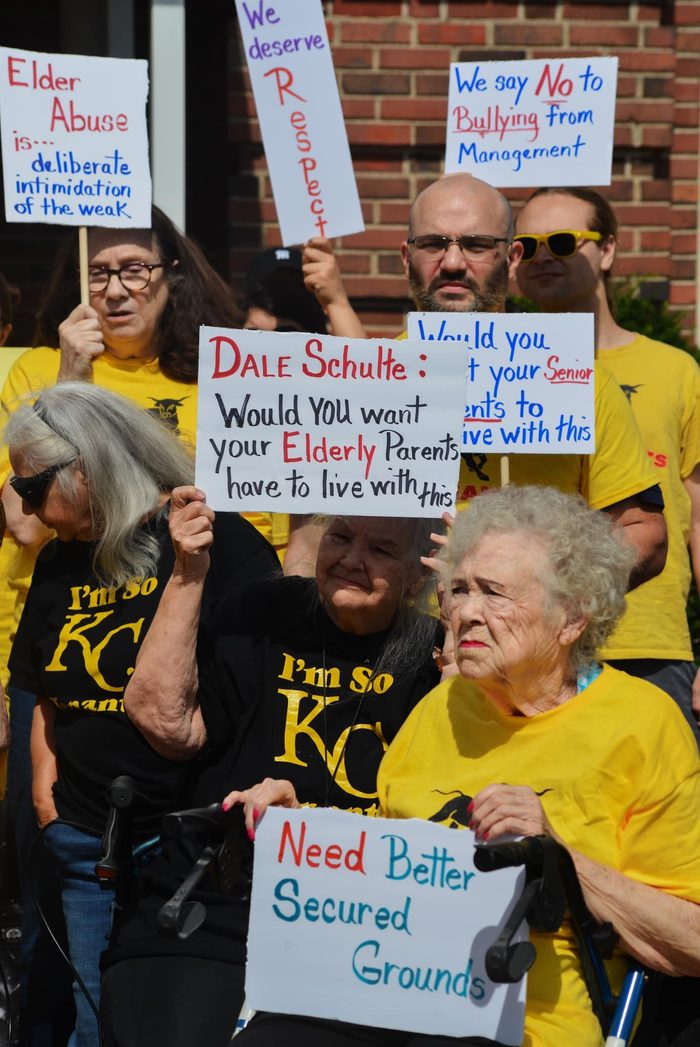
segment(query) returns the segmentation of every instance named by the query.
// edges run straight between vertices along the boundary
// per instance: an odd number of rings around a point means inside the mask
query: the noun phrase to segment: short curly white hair
[[[584,616],[589,622],[570,651],[572,667],[577,670],[589,664],[608,638],[624,612],[630,572],[636,559],[636,551],[622,536],[622,529],[603,511],[591,510],[580,496],[565,494],[555,488],[516,485],[483,494],[473,500],[465,511],[459,513],[441,555],[443,580],[448,588],[455,570],[466,554],[488,534],[516,533],[524,535],[523,552],[527,556],[527,535],[536,536],[542,540],[548,554],[550,567],[549,577],[543,578],[549,606],[563,607],[570,620]]]

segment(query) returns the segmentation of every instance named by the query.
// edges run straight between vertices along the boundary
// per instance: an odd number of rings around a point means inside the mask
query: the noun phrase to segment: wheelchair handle
[[[490,872],[509,867],[514,867],[525,865],[532,869],[540,869],[544,861],[545,847],[542,837],[536,836],[530,836],[518,841],[498,843],[476,846],[474,854],[474,863],[477,869],[482,872]]]

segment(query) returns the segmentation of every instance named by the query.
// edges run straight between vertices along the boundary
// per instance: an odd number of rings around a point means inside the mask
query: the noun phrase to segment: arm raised
[[[134,672],[124,695],[124,708],[130,719],[156,751],[169,759],[185,761],[202,749],[206,741],[206,731],[199,705],[196,651],[202,595],[209,566],[209,550],[213,541],[213,511],[205,504],[203,492],[193,486],[174,489],[171,497],[170,532],[175,550],[175,564],[172,575],[165,587],[156,613],[139,651]]]
[[[327,238],[317,237],[310,240],[304,245],[303,256],[303,274],[306,288],[315,295],[326,313],[328,319],[329,333],[337,336],[357,338],[367,338],[366,333],[360,320],[351,305],[343,284],[331,243]]]

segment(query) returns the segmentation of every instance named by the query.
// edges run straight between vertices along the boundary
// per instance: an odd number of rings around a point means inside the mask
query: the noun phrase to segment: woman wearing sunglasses
[[[14,473],[10,481],[27,515],[34,515],[57,535],[40,554],[11,656],[11,684],[37,697],[32,725],[33,799],[46,845],[58,861],[69,950],[74,965],[97,1006],[99,995],[99,958],[110,930],[113,893],[100,887],[94,872],[108,815],[107,788],[115,777],[128,773],[137,784],[132,820],[135,844],[158,834],[163,812],[178,801],[184,766],[155,754],[123,712],[122,695],[174,561],[167,530],[167,506],[172,487],[191,483],[193,470],[189,452],[169,429],[129,400],[89,383],[63,383],[43,392],[31,407],[27,403],[15,411],[4,432]],[[269,544],[238,514],[219,514],[217,521],[219,559],[206,596],[207,605],[226,587],[276,571],[278,563]],[[82,992],[76,990],[77,1030],[70,1042],[78,1047],[98,1047],[98,1025]]]
[[[153,207],[151,229],[90,229],[88,233],[89,302],[80,305],[76,232],[69,233],[58,255],[38,310],[33,347],[13,363],[0,395],[4,410],[10,412],[29,395],[63,381],[88,381],[126,396],[176,431],[184,441],[193,442],[196,420],[199,324],[240,325],[241,316],[229,287],[211,267],[196,244],[180,232],[163,212]],[[47,976],[55,965],[55,948],[46,936],[26,886],[22,882],[23,930],[22,1027],[30,1039],[61,1043],[56,1024],[70,987],[61,985],[52,997],[54,979]],[[0,463],[0,478],[10,534],[0,555],[0,582],[12,595],[14,607],[0,608],[0,673],[5,669],[39,549],[52,535],[34,516],[26,516],[13,488],[5,481],[10,468],[5,461]],[[32,810],[28,745],[34,696],[9,688],[13,734],[8,765],[8,791],[21,867],[37,830]]]

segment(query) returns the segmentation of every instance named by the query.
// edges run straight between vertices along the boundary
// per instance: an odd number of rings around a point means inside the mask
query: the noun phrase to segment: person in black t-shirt
[[[409,712],[439,678],[432,656],[437,622],[415,606],[433,582],[419,560],[421,552],[428,553],[437,521],[336,516],[326,524],[320,546],[315,580],[297,577],[250,583],[224,599],[209,623],[199,623],[199,600],[216,547],[213,516],[198,488],[174,491],[170,525],[176,551],[174,572],[164,592],[124,699],[128,713],[160,755],[178,760],[198,753],[200,767],[189,798],[194,806],[220,801],[232,790],[247,790],[266,778],[275,779],[275,798],[294,795],[294,803],[342,808],[366,815],[377,814],[376,773],[384,752]],[[104,962],[102,1013],[106,1047],[188,1047],[195,1042],[217,1047],[229,1042],[242,1001],[248,910],[247,886],[224,896],[206,879],[194,897],[206,904],[206,922],[185,941],[156,934],[155,915],[190,870],[195,856],[190,843],[174,842],[141,874],[137,889],[116,929]]]
[[[107,788],[116,776],[129,773],[137,787],[132,819],[135,844],[158,835],[162,814],[180,801],[187,765],[155,752],[125,715],[122,696],[174,562],[166,524],[171,489],[192,479],[190,452],[167,427],[130,401],[100,387],[85,383],[65,383],[43,391],[33,404],[18,407],[4,430],[15,475],[9,481],[23,500],[23,511],[34,514],[58,536],[41,552],[10,659],[12,684],[37,696],[32,732],[33,792],[38,822],[44,830],[44,842],[59,862],[70,957],[97,1004],[99,993],[99,959],[111,927],[112,892],[101,890],[94,872],[108,813]],[[270,546],[246,521],[234,514],[222,514],[218,521],[217,566],[207,583],[204,608],[237,583],[276,572],[278,563]],[[97,1024],[81,991],[76,991],[76,1042],[80,1045],[100,1044]]]

